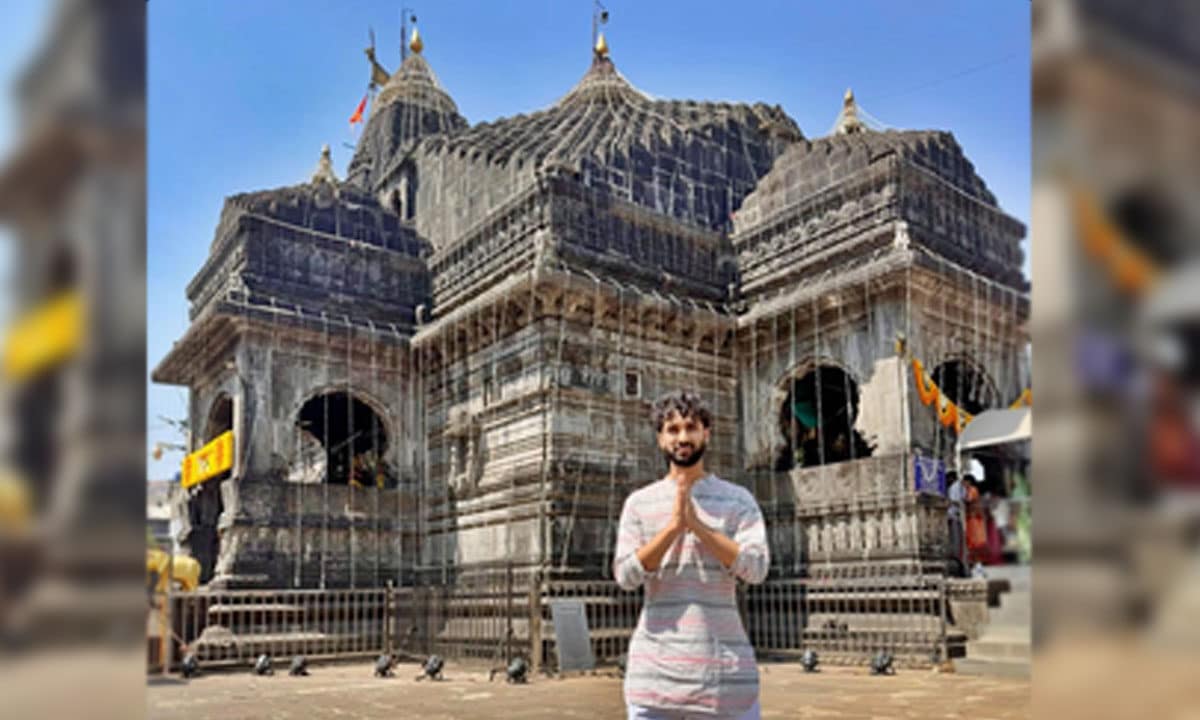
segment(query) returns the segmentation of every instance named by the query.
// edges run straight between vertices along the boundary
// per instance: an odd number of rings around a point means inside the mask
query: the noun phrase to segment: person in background
[[[1032,521],[1030,501],[1031,494],[1029,483],[1024,473],[1018,473],[1015,479],[1013,491],[1011,496],[1013,502],[1017,503],[1015,527],[1016,529],[1018,561],[1023,564],[1031,562],[1032,548]]]
[[[1011,539],[1013,535],[1012,527],[1010,502],[1008,498],[1000,496],[993,497],[991,508],[991,515],[994,521],[995,533],[994,541],[995,545],[993,554],[995,562],[1003,564],[1006,560],[1006,552],[1012,543]]]
[[[986,553],[988,540],[987,533],[986,518],[979,491],[972,474],[968,473],[963,476],[964,490],[965,520],[965,537],[967,553],[967,562],[970,567],[981,563]]]
[[[964,516],[965,512],[964,495],[965,486],[955,470],[947,471],[946,477],[948,482],[947,495],[949,502],[947,513],[947,519],[949,530],[949,553],[951,560],[950,572],[959,576],[965,576],[966,568],[964,557]]]

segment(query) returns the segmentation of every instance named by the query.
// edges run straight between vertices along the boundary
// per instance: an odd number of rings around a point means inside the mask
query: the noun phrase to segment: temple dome
[[[426,59],[417,49],[425,46],[415,33],[411,45],[415,49],[388,78],[372,103],[368,120],[347,173],[349,181],[369,191],[376,190],[410,154],[417,141],[429,136],[456,132],[466,128],[467,124],[450,95],[444,90]]]
[[[420,145],[420,154],[435,159],[446,174],[443,181],[457,182],[459,178],[481,183],[477,189],[460,189],[465,205],[460,212],[447,208],[469,224],[514,193],[534,182],[542,171],[575,173],[587,185],[670,216],[712,228],[725,226],[731,213],[788,146],[804,137],[796,124],[778,105],[661,100],[639,90],[623,77],[607,53],[596,53],[580,81],[551,106],[539,111],[472,126],[461,132],[426,138]]]
[[[400,67],[390,78],[376,97],[370,114],[375,115],[394,103],[403,102],[421,106],[449,116],[458,116],[458,109],[452,98],[442,87],[429,64],[420,53],[412,53],[404,60]]]

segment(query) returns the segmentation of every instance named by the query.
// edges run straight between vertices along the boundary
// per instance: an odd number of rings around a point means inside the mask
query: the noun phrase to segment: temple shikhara
[[[637,617],[602,611],[620,592],[610,578],[617,519],[626,495],[665,472],[647,415],[658,394],[687,387],[699,391],[716,414],[707,467],[754,492],[769,526],[772,566],[766,584],[745,590],[747,622],[759,651],[817,646],[837,650],[854,638],[890,637],[895,652],[926,656],[954,644],[986,582],[950,582],[945,472],[955,464],[955,440],[979,412],[1030,401],[1028,343],[1029,285],[1022,272],[1024,225],[1003,211],[949,130],[880,130],[851,93],[831,100],[829,134],[810,136],[777,104],[656,99],[642,92],[618,70],[619,54],[600,33],[577,84],[544,110],[483,122],[469,123],[435,73],[436,41],[413,30],[401,63],[392,72],[369,50],[367,67],[375,89],[356,149],[343,177],[324,148],[311,177],[291,186],[228,196],[207,257],[187,288],[191,325],[153,372],[153,381],[189,389],[190,456],[178,540],[199,562],[208,588],[311,589],[396,588],[414,603],[442,598],[444,612],[412,611],[419,637],[490,648],[503,639],[445,601],[489,573],[506,575],[495,600],[517,645],[541,658],[542,615],[528,607],[557,583],[596,589],[584,598],[600,656],[616,655]],[[1027,450],[978,457],[994,493],[1027,464]],[[820,582],[868,588],[858,599],[819,598]]]

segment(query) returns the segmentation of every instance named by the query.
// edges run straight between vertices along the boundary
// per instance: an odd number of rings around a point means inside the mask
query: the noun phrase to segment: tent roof
[[[1200,262],[1194,262],[1173,272],[1164,278],[1148,297],[1141,315],[1150,325],[1193,320],[1200,309],[1200,301],[1197,297],[1196,288],[1200,280]]]
[[[1032,420],[1032,411],[1028,406],[1016,409],[989,410],[979,414],[965,427],[959,438],[958,447],[960,451],[981,447],[1025,440],[1031,438]]]

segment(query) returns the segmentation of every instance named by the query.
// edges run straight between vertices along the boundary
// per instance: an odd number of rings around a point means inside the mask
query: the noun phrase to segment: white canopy
[[[1032,426],[1031,407],[1022,407],[1015,409],[989,410],[976,415],[963,430],[958,441],[959,452],[981,447],[1021,441],[1030,439]]]
[[[1141,313],[1142,319],[1149,325],[1158,325],[1186,320],[1193,320],[1200,311],[1200,299],[1197,295],[1196,289],[1200,282],[1200,262],[1193,262],[1168,274],[1156,285],[1144,304]]]

